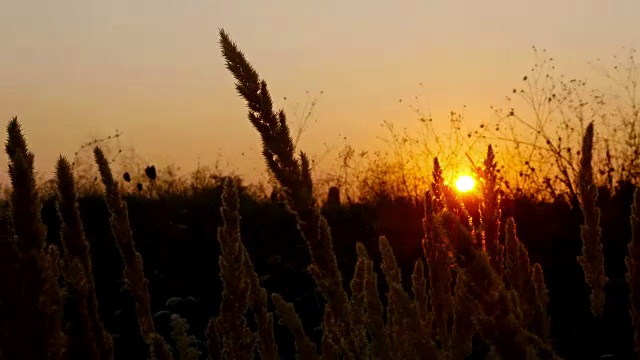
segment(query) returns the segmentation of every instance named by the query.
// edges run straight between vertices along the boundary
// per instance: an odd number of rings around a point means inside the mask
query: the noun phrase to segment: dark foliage
[[[553,203],[538,203],[525,198],[503,200],[503,220],[512,215],[518,224],[518,236],[527,246],[531,260],[542,265],[550,294],[550,312],[554,345],[559,355],[567,359],[590,359],[596,354],[614,354],[620,358],[631,358],[633,354],[631,323],[628,314],[628,288],[624,279],[624,260],[630,235],[629,212],[634,187],[622,184],[614,194],[600,197],[606,270],[611,282],[606,286],[607,302],[602,319],[595,319],[590,315],[589,292],[576,257],[581,251],[579,227],[583,219],[580,211],[561,201]],[[217,259],[220,253],[215,230],[221,225],[220,208],[221,186],[199,190],[195,195],[161,194],[156,200],[135,195],[126,198],[136,246],[144,259],[155,323],[160,334],[170,340],[170,315],[176,313],[189,321],[191,332],[202,342],[208,319],[218,311],[221,286]],[[299,315],[307,326],[306,332],[316,341],[320,338],[321,307],[323,301],[306,269],[310,261],[308,253],[296,227],[295,219],[276,198],[259,200],[241,191],[240,202],[242,236],[257,272],[268,292],[277,292],[293,302]],[[364,243],[377,265],[381,262],[376,239],[385,234],[392,245],[408,289],[413,262],[421,253],[423,205],[400,199],[373,204],[358,204],[327,207],[323,210],[330,224],[338,263],[346,287],[353,274],[356,241]],[[102,197],[80,197],[79,202],[86,235],[91,244],[101,316],[107,330],[113,334],[117,360],[144,357],[146,350],[137,327],[133,302],[122,281],[121,260],[110,234],[107,209]],[[59,243],[59,224],[53,199],[44,202],[42,213],[50,243]],[[292,353],[291,333],[275,324],[281,353]],[[467,204],[471,215],[477,214],[472,204]],[[385,283],[380,282],[380,292],[387,291]]]

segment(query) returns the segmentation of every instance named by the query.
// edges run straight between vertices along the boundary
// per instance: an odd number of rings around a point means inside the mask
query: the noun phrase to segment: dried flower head
[[[145,173],[148,178],[153,181],[155,181],[157,177],[155,166],[151,165],[152,166],[147,166],[145,169]]]

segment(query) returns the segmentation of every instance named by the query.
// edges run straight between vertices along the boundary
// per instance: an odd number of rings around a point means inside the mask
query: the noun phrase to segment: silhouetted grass
[[[341,204],[334,188],[328,207],[319,205],[306,154],[296,151],[284,112],[274,110],[268,87],[224,31],[220,32],[222,54],[236,81],[236,88],[249,107],[249,120],[261,136],[264,160],[279,186],[273,199],[253,197],[237,178],[221,177],[205,187],[171,191],[158,185],[162,178],[152,165],[144,168],[147,181],[139,194],[123,192],[101,148],[95,148],[95,158],[105,190],[104,196],[78,197],[69,164],[61,157],[57,169],[58,197],[41,201],[33,176],[33,161],[16,118],[9,121],[7,147],[13,188],[10,201],[11,231],[2,238],[2,281],[0,285],[0,357],[15,359],[109,358],[212,359],[292,358],[393,359],[452,359],[483,358],[524,359],[589,358],[609,353],[628,359],[637,347],[637,291],[636,255],[637,198],[630,214],[630,192],[616,192],[607,198],[595,196],[590,157],[593,125],[589,125],[584,141],[579,192],[583,212],[558,198],[553,204],[499,195],[496,160],[491,146],[479,174],[483,198],[461,200],[445,182],[436,157],[429,191],[420,199],[380,197],[374,202]],[[623,208],[623,216],[607,216],[608,211]],[[127,184],[133,179],[129,172],[122,177]],[[584,256],[577,261],[584,240]]]

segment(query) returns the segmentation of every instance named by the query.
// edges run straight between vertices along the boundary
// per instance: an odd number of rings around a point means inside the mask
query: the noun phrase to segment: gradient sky
[[[259,137],[248,122],[243,102],[236,94],[231,76],[226,70],[217,45],[218,28],[226,29],[267,81],[278,106],[293,111],[296,102],[301,103],[323,91],[314,114],[317,121],[303,139],[303,147],[313,153],[323,152],[323,144],[340,145],[342,136],[359,149],[379,146],[380,122],[387,120],[402,126],[414,126],[415,114],[400,100],[419,96],[427,100],[419,105],[446,125],[446,112],[467,106],[466,121],[479,122],[489,115],[488,105],[499,105],[534,63],[531,45],[546,49],[558,62],[558,67],[569,76],[587,76],[587,61],[620,53],[623,46],[636,47],[640,44],[639,0],[433,1],[326,0],[322,1],[243,0],[63,0],[59,1],[7,0],[0,2],[0,118],[4,123],[16,114],[24,126],[28,142],[35,153],[37,170],[50,174],[59,153],[71,157],[83,142],[122,130],[122,146],[134,148],[146,161],[161,166],[172,162],[189,171],[199,162],[210,165],[220,156],[236,170],[251,177],[264,169],[260,158]],[[2,173],[6,172],[6,156],[2,157]]]

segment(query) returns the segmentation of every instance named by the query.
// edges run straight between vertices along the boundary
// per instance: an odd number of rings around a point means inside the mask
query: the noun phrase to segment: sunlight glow
[[[458,177],[455,183],[456,189],[460,192],[465,193],[470,191],[474,189],[475,185],[475,181],[473,177],[467,175],[463,175]]]

